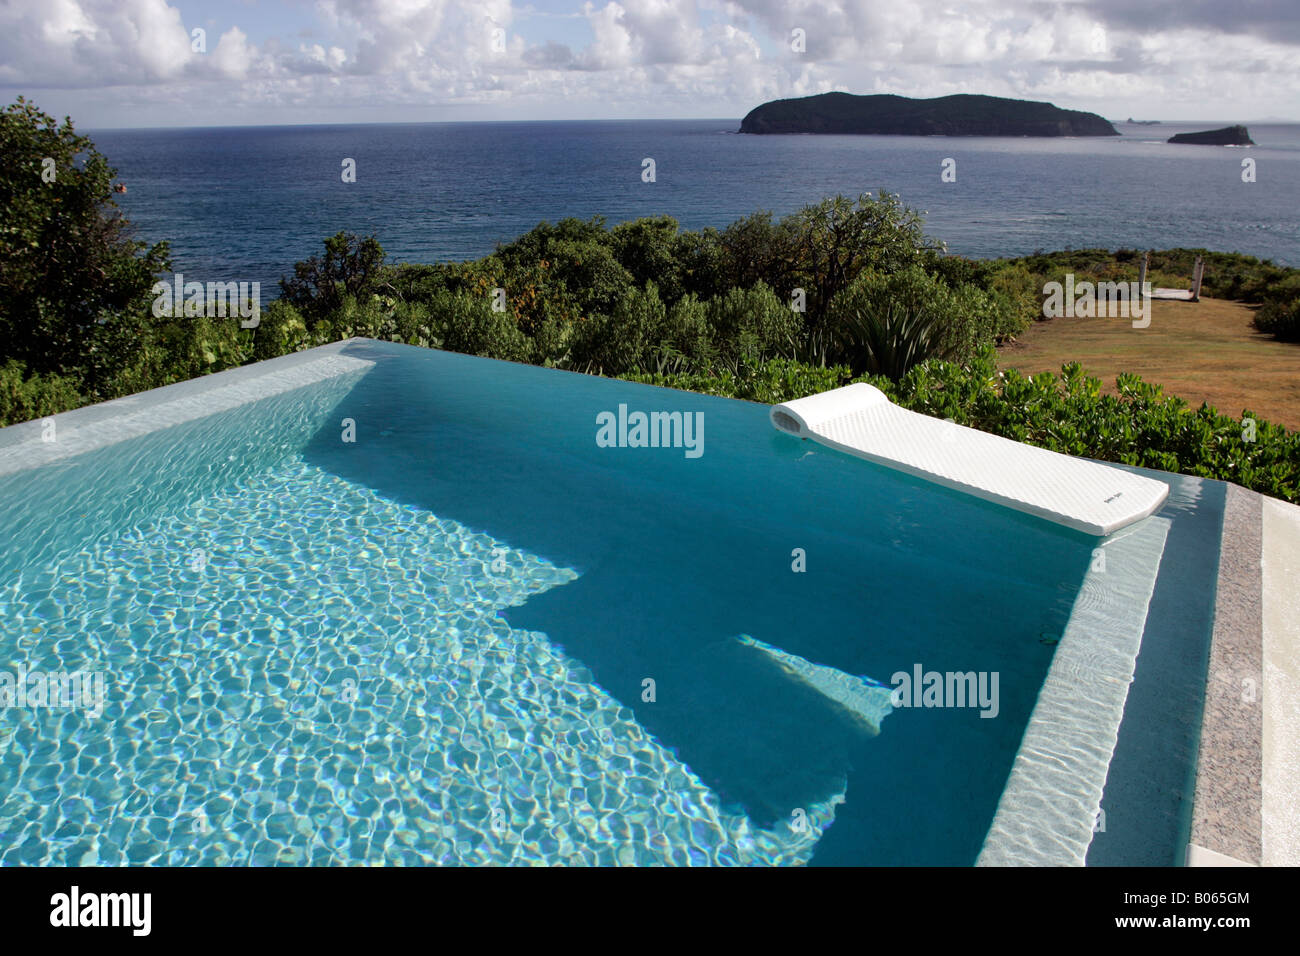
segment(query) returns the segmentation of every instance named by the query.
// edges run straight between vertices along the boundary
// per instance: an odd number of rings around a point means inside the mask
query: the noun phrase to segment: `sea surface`
[[[1171,145],[1164,141],[1175,133],[1226,125],[1223,121],[1155,125],[1117,124],[1121,137],[1057,139],[866,136],[758,136],[737,134],[738,120],[465,123],[253,127],[89,131],[129,189],[117,199],[142,240],[170,240],[175,268],[197,279],[261,281],[265,297],[296,262],[321,251],[323,239],[341,230],[375,234],[395,261],[430,262],[478,258],[544,220],[602,216],[611,224],[643,216],[670,214],[686,228],[722,227],[759,209],[783,215],[834,194],[890,191],[924,214],[927,232],[959,254],[983,258],[1082,247],[1207,247],[1300,265],[1300,124],[1250,125],[1257,146],[1248,148]],[[1242,161],[1255,160],[1255,182],[1242,182]],[[955,182],[941,181],[945,159],[955,160]],[[355,160],[356,182],[342,181],[345,159]],[[644,181],[648,158],[654,160],[654,182]]]

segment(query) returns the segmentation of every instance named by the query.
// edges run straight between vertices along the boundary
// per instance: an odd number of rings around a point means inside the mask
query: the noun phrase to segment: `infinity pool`
[[[972,864],[980,857],[1062,637],[1082,608],[1141,634],[1147,604],[1097,572],[1099,541],[774,432],[766,407],[415,348],[356,341],[58,417],[42,441],[39,422],[0,432],[0,666],[29,696],[0,710],[0,862],[7,864]],[[700,453],[679,442],[598,441],[598,420],[636,423],[635,412],[681,414]],[[895,675],[971,674],[995,701],[898,699]],[[98,707],[36,694],[32,673],[101,675]]]

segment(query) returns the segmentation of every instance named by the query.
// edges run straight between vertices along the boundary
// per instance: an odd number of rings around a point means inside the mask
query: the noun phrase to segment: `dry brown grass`
[[[1029,374],[1058,370],[1066,362],[1079,361],[1087,373],[1101,379],[1107,391],[1113,393],[1117,374],[1131,372],[1198,407],[1203,400],[1235,418],[1248,408],[1261,418],[1300,431],[1300,344],[1280,343],[1252,328],[1253,308],[1238,302],[1203,298],[1199,303],[1154,300],[1150,327],[1133,329],[1130,319],[1060,318],[1035,323],[1018,340],[999,349],[1000,366]]]

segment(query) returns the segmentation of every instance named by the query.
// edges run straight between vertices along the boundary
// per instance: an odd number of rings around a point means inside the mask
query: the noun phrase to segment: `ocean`
[[[118,130],[88,131],[129,189],[115,198],[142,240],[170,240],[175,268],[196,279],[260,281],[268,298],[295,262],[321,252],[323,239],[341,230],[376,234],[393,261],[432,262],[478,258],[546,219],[603,216],[610,223],[668,213],[687,228],[722,227],[759,209],[783,215],[832,194],[889,191],[925,215],[926,232],[967,257],[993,257],[1081,247],[1199,247],[1244,253],[1300,266],[1300,124],[1250,125],[1256,148],[1169,145],[1173,133],[1218,127],[1226,123],[1117,124],[1121,137],[1036,139],[863,136],[757,136],[737,134],[739,120],[637,121],[459,123]],[[1255,182],[1242,182],[1242,160],[1255,160]],[[355,160],[356,182],[342,182],[344,159]],[[940,179],[947,159],[955,160],[955,182]],[[654,182],[643,182],[646,158],[654,160]]]

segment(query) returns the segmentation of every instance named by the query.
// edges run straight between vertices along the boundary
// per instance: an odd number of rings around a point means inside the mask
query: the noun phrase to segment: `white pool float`
[[[911,475],[1093,535],[1104,536],[1153,514],[1167,498],[1169,485],[1113,466],[1064,455],[900,408],[880,390],[863,382],[854,384],[771,407],[770,418],[777,429]]]

